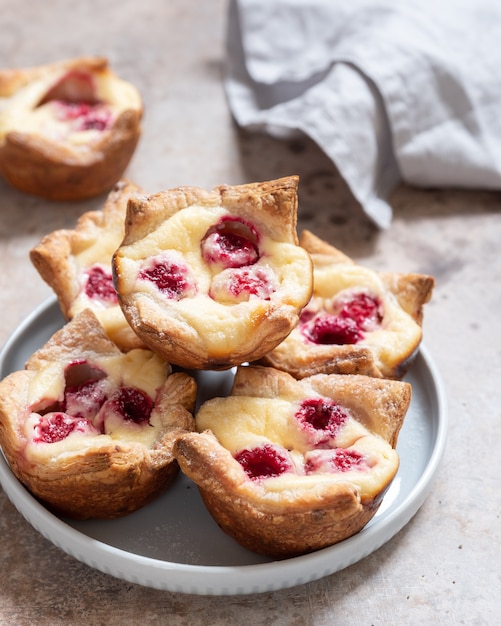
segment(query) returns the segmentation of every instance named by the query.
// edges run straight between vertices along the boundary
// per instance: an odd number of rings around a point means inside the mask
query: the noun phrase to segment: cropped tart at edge
[[[132,84],[120,78],[110,69],[107,59],[99,57],[82,57],[31,68],[0,70],[0,172],[11,185],[22,191],[56,201],[69,201],[92,197],[107,191],[120,179],[130,160],[140,137],[143,106],[140,94]]]
[[[84,213],[79,219],[73,229],[60,229],[47,234],[30,252],[31,261],[43,279],[55,292],[63,315],[67,321],[71,319],[84,309],[89,308],[95,313],[108,335],[123,351],[144,346],[126,320],[120,307],[113,283],[111,267],[112,256],[124,237],[126,208],[129,198],[134,195],[143,193],[139,187],[130,181],[123,179],[114,185],[108,196],[102,209]]]

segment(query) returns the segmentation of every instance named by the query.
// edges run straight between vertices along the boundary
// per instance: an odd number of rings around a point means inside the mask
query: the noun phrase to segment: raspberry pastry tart
[[[0,443],[14,474],[37,497],[57,512],[75,518],[116,518],[140,508],[166,489],[179,469],[172,452],[175,438],[192,429],[196,387],[194,380],[185,373],[170,373],[170,367],[151,351],[136,349],[124,354],[107,338],[92,311],[85,310],[65,326],[28,360],[25,370],[14,372],[0,382]]]
[[[106,59],[85,57],[26,69],[13,69],[0,71],[0,172],[10,184],[22,191],[53,200],[76,200],[94,196],[109,190],[121,176],[133,154],[140,136],[140,126],[143,110],[142,99],[134,86],[116,76],[110,69]]]
[[[126,233],[123,243],[114,255],[113,266],[115,285],[124,314],[131,326],[144,343],[172,363],[192,369],[224,369],[260,357],[271,350],[286,337],[297,323],[301,309],[309,300],[312,288],[312,265],[308,253],[297,245],[296,225],[297,207],[297,176],[272,181],[235,186],[220,186],[211,191],[190,187],[181,187],[129,202],[126,223]]]
[[[84,309],[89,308],[93,310],[110,338],[124,351],[134,348],[144,346],[127,322],[123,314],[114,288],[111,269],[111,260],[113,254],[120,244],[124,235],[124,226],[127,200],[134,195],[141,193],[141,189],[129,181],[120,180],[109,194],[102,210],[88,212],[82,215],[73,230],[67,229],[54,231],[43,238],[39,244],[29,252],[31,260],[41,276],[56,294],[64,317],[69,320]]]
[[[183,472],[195,482],[209,511],[223,530],[243,546],[253,551],[279,558],[295,556],[332,545],[360,531],[375,514],[399,466],[399,459],[394,447],[411,399],[411,388],[408,383],[354,375],[318,375],[298,380],[284,372],[260,366],[240,366],[237,371],[231,396],[209,400],[200,407],[196,417],[197,432],[188,433],[177,440],[173,451]]]
[[[298,378],[320,373],[359,374],[396,379],[402,378],[412,363],[422,339],[423,306],[430,300],[434,284],[433,278],[427,275],[377,272],[356,264],[344,254],[308,231],[303,231],[299,243],[312,257],[314,268],[314,288],[312,298],[301,314],[300,322],[283,343],[263,358],[260,363],[283,370]]]

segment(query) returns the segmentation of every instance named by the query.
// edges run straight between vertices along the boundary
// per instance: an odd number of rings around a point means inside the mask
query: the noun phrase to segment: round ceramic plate
[[[10,500],[33,527],[59,548],[91,567],[119,578],[146,586],[177,592],[212,595],[246,594],[277,590],[306,583],[334,573],[362,559],[391,539],[415,514],[426,498],[443,452],[446,435],[446,409],[445,396],[438,373],[426,349],[422,348],[406,380],[413,386],[413,399],[400,434],[397,450],[401,459],[400,468],[377,514],[365,528],[356,535],[331,547],[303,556],[280,561],[274,561],[243,549],[222,532],[207,512],[193,483],[181,474],[169,491],[153,503],[122,519],[109,521],[75,521],[55,516],[36,500],[12,474],[4,458],[0,454],[0,482]],[[0,356],[0,379],[15,370],[24,369],[25,360],[64,324],[57,303],[52,298],[34,311],[17,330],[5,345]],[[227,393],[231,384],[232,372],[200,372],[198,378],[202,399]]]

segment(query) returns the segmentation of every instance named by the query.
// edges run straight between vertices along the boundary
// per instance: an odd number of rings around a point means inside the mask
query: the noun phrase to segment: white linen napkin
[[[400,179],[415,186],[501,189],[501,3],[496,0],[410,0],[406,2],[380,0],[231,0],[228,18],[226,91],[229,105],[238,125],[284,138],[299,131],[311,137],[335,164],[368,215],[383,229],[391,225],[392,211],[387,198]]]

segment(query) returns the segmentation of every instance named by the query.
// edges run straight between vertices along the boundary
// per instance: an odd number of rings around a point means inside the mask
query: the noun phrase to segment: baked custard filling
[[[28,459],[55,456],[95,445],[95,438],[138,442],[150,447],[154,444],[160,419],[153,410],[158,389],[162,386],[170,372],[170,366],[148,350],[134,349],[125,354],[72,362],[63,367],[57,362],[49,363],[38,371],[30,382],[28,414],[23,426],[26,443],[25,453]]]
[[[203,404],[196,416],[197,429],[201,432],[210,430],[222,446],[230,452],[242,468],[242,486],[261,489],[265,497],[301,489],[312,489],[337,482],[351,482],[359,490],[362,502],[372,500],[391,482],[399,466],[398,455],[388,442],[371,432],[355,418],[350,410],[330,398],[316,394],[304,399],[233,396],[210,400]]]
[[[122,111],[129,109],[141,110],[142,104],[136,89],[107,71],[87,69],[85,67],[48,72],[32,82],[25,85],[9,98],[9,103],[4,108],[0,125],[0,138],[8,132],[16,131],[28,134],[44,136],[52,141],[63,144],[76,150],[84,151],[94,144],[101,140],[103,133],[109,131]]]
[[[140,307],[142,302],[152,302],[160,308],[168,307],[170,317],[184,321],[200,336],[207,337],[207,344],[217,350],[222,342],[239,342],[239,335],[252,319],[253,313],[260,314],[267,303],[295,307],[307,300],[311,289],[311,266],[305,262],[305,252],[299,246],[286,242],[277,242],[259,232],[258,226],[231,214],[225,207],[192,205],[174,214],[141,239],[128,246],[122,246],[120,252],[120,291],[122,296],[134,294]],[[229,337],[229,320],[237,326],[234,337]]]

